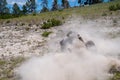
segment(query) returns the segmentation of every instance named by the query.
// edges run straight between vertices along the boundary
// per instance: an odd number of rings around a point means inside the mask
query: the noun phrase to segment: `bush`
[[[109,6],[109,10],[112,11],[120,10],[120,4],[115,4],[117,5],[113,5]]]
[[[6,19],[15,18],[11,15],[13,14],[0,14],[0,19]]]
[[[102,16],[107,16],[107,14],[105,13],[103,13]]]
[[[116,9],[115,5],[111,5],[110,7],[109,5],[109,10],[112,11],[116,11]]]
[[[113,80],[120,80],[120,72],[116,72],[112,75],[114,76],[110,79]]]
[[[62,23],[60,20],[52,19],[51,18],[52,27],[61,25]]]
[[[57,10],[60,12],[61,12],[64,10],[62,9]]]
[[[53,18],[54,19],[49,19],[45,22],[43,22],[41,29],[49,29],[49,28],[61,25],[63,23],[59,20],[57,20]]]
[[[118,10],[120,10],[120,4],[116,4],[117,11]]]
[[[42,33],[43,38],[44,37],[48,37],[52,32],[48,32],[46,31]]]
[[[10,20],[7,20],[6,23],[10,23]]]
[[[52,25],[52,23],[48,22],[43,22],[41,29],[49,29]]]
[[[36,16],[38,14],[34,12],[34,13],[31,14],[34,16]]]

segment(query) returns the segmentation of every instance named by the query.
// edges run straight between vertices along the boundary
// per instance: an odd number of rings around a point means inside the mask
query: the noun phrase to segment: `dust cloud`
[[[49,52],[43,56],[37,57],[33,57],[26,61],[19,67],[15,70],[16,74],[19,75],[20,80],[107,80],[111,78],[112,76],[111,72],[110,74],[109,72],[112,66],[115,66],[117,69],[120,65],[119,57],[120,53],[120,46],[119,48],[120,41],[120,37],[116,34],[114,38],[113,39],[113,34],[118,32],[120,31],[120,27],[113,27],[112,24],[111,20],[98,19],[94,20],[86,20],[80,19],[74,20],[72,19],[68,21],[63,25],[52,29],[54,32],[47,38],[48,42],[48,48]],[[66,50],[62,51],[61,50],[60,41],[63,40],[64,40],[68,37],[66,36],[70,31],[71,31],[75,34],[72,34],[72,43],[67,43],[64,49]],[[94,42],[95,46],[88,48],[86,48],[85,43],[90,40]],[[81,42],[78,38],[77,35],[79,34],[81,36],[84,41],[85,42]]]

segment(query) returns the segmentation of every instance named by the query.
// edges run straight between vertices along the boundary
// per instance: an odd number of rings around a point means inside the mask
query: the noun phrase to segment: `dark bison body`
[[[83,42],[83,44],[87,47],[85,48],[89,49],[93,47],[95,47],[95,46],[94,42],[90,40],[91,41],[84,42],[83,38],[78,34],[75,34],[75,33],[71,31],[66,35],[66,39],[65,37],[64,39],[60,41],[61,50],[63,51],[66,50],[67,45],[70,44],[72,45],[73,40],[77,38],[78,39],[82,42]],[[80,44],[82,45],[81,42]],[[76,37],[75,38],[75,36],[76,36]]]
[[[85,44],[85,45],[87,48],[95,46],[94,42],[90,40],[91,41],[87,41]]]
[[[68,44],[72,44],[73,38],[72,37],[68,37],[60,41],[61,50],[64,51],[66,48]]]

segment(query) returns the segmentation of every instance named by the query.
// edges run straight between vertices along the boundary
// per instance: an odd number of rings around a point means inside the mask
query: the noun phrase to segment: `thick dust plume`
[[[113,32],[114,28],[110,26],[112,25],[110,20],[106,20],[106,22],[102,22],[105,20],[101,19],[99,19],[95,21],[93,20],[71,20],[67,22],[63,25],[58,27],[57,29],[53,29],[54,33],[49,36],[48,41],[49,53],[44,55],[45,56],[38,57],[34,57],[30,59],[25,62],[19,67],[16,70],[16,74],[20,76],[20,80],[107,80],[111,78],[112,76],[113,75],[109,72],[112,66],[115,66],[116,68],[120,66],[119,56],[120,54],[120,46],[119,48],[120,41],[120,37],[117,36],[113,38],[108,34],[113,34]],[[61,50],[60,41],[62,40],[66,40],[67,36],[67,34],[71,31],[75,33],[76,34],[72,34],[72,43],[67,43],[64,49],[66,50],[62,51]],[[91,47],[89,48],[86,47],[85,44],[88,41],[93,41],[95,45],[94,44],[94,48]],[[81,36],[84,41],[85,42],[80,41],[77,36],[78,34]],[[114,33],[120,31],[120,29],[116,27],[116,31]]]

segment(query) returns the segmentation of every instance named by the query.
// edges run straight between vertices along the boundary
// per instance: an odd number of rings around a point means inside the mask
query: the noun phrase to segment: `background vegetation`
[[[8,24],[15,23],[15,25],[19,25],[18,24],[22,26],[28,24],[28,26],[33,25],[31,24],[42,25],[43,30],[44,28],[47,29],[56,26],[61,25],[64,21],[66,19],[72,16],[74,16],[74,13],[77,16],[81,16],[85,18],[92,18],[92,19],[97,17],[112,16],[116,16],[120,15],[120,0],[116,0],[111,2],[106,3],[96,2],[100,4],[92,3],[91,4],[93,5],[87,6],[79,6],[70,8],[70,6],[68,2],[64,2],[67,0],[62,0],[63,3],[61,7],[60,8],[57,4],[57,0],[54,0],[52,9],[50,11],[47,6],[49,4],[44,0],[43,0],[43,4],[45,5],[42,5],[43,7],[41,11],[41,13],[37,13],[36,15],[36,7],[34,1],[35,0],[28,0],[24,6],[23,4],[22,11],[17,4],[14,4],[12,9],[12,13],[7,6],[6,8],[7,4],[5,0],[0,0],[1,1],[4,1],[4,6],[3,4],[2,6],[0,1],[0,23],[3,24],[7,25]],[[3,77],[0,77],[0,80],[14,80],[13,77],[14,76],[13,72],[12,72],[15,67],[25,59],[21,58],[12,58],[9,60],[3,59],[1,60],[0,58],[0,69],[2,69],[0,73],[1,76],[3,73]],[[120,80],[120,73],[118,72],[116,73],[114,73],[114,77],[110,80]],[[50,31],[46,31],[42,33],[43,38],[44,37],[48,37],[52,32]],[[26,30],[27,31],[31,28],[27,27]],[[114,24],[115,23],[118,21],[114,20]],[[78,0],[79,3],[82,1]],[[30,2],[33,1],[32,3]],[[45,28],[46,27],[48,28]],[[9,67],[6,67],[7,66]]]
[[[18,7],[20,6],[16,3],[13,4],[12,9],[8,8],[7,6],[8,4],[6,0],[0,0],[0,18],[3,19],[13,18],[18,17],[25,16],[29,14],[33,14],[34,15],[45,12],[58,11],[63,11],[61,10],[66,9],[71,8],[71,7],[68,0],[61,0],[61,3],[63,4],[58,4],[58,0],[54,0],[52,6],[52,7],[53,8],[49,9],[48,4],[48,0],[41,0],[41,4],[42,8],[40,11],[37,11],[36,8],[39,7],[36,2],[35,0],[27,0],[25,4],[23,5],[21,6],[23,7]],[[84,0],[84,2],[81,0],[76,0],[79,5],[78,7],[79,7],[87,5],[91,5],[99,3],[102,3],[103,0]]]

